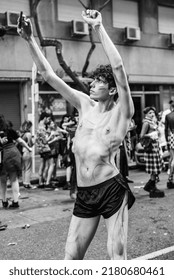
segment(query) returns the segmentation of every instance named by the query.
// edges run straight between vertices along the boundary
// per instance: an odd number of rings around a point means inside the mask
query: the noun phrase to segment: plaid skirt
[[[174,149],[174,133],[170,132],[170,134],[168,138],[168,143],[170,147],[170,149]]]
[[[148,153],[145,152],[144,155],[145,164],[146,168],[146,172],[150,174],[154,173],[155,174],[160,174],[162,170],[163,166],[163,162],[162,153],[161,149],[159,145],[159,142],[155,141],[152,145],[153,145],[152,151]]]

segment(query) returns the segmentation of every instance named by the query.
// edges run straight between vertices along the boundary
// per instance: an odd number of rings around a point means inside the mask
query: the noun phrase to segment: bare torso
[[[113,111],[115,108],[111,110],[101,113],[96,114],[95,110],[92,109],[85,114],[79,122],[79,123],[73,143],[73,151],[75,155],[76,160],[77,174],[77,180],[78,186],[90,186],[98,184],[114,176],[119,172],[115,165],[115,158],[116,152],[120,144],[119,138],[116,132],[117,123],[119,118],[114,111],[114,119],[113,116]]]

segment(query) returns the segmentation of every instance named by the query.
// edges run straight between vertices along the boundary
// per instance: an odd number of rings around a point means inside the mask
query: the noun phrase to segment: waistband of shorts
[[[85,190],[83,191],[87,190],[90,190],[98,188],[102,188],[103,187],[107,185],[105,184],[109,184],[113,182],[118,178],[120,177],[120,173],[119,173],[115,175],[111,178],[98,184],[90,186],[86,186],[82,187],[81,186],[77,186],[77,190]]]

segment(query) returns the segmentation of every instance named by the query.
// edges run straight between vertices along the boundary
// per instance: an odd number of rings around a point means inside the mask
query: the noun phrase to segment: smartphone
[[[19,23],[18,27],[21,28],[22,24],[23,15],[23,11],[21,11],[20,14],[19,19]]]

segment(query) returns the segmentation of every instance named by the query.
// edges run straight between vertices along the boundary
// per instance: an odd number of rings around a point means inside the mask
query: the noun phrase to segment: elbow
[[[123,62],[121,58],[118,60],[112,62],[114,63],[111,64],[113,72],[121,69],[122,67],[123,69]]]
[[[135,107],[134,109],[133,101],[131,107],[130,112],[131,118],[132,118],[135,112]]]
[[[44,80],[45,80],[48,84],[52,76],[52,72],[54,72],[46,69],[45,69],[41,71],[40,72],[40,73]]]
[[[46,71],[41,71],[41,73],[40,71],[41,75],[45,81],[46,82],[48,82],[50,78],[48,71],[44,70]]]
[[[130,108],[125,112],[127,113],[127,117],[128,119],[132,119],[133,115],[134,115],[135,111],[134,105],[132,100],[131,100],[128,108]]]

